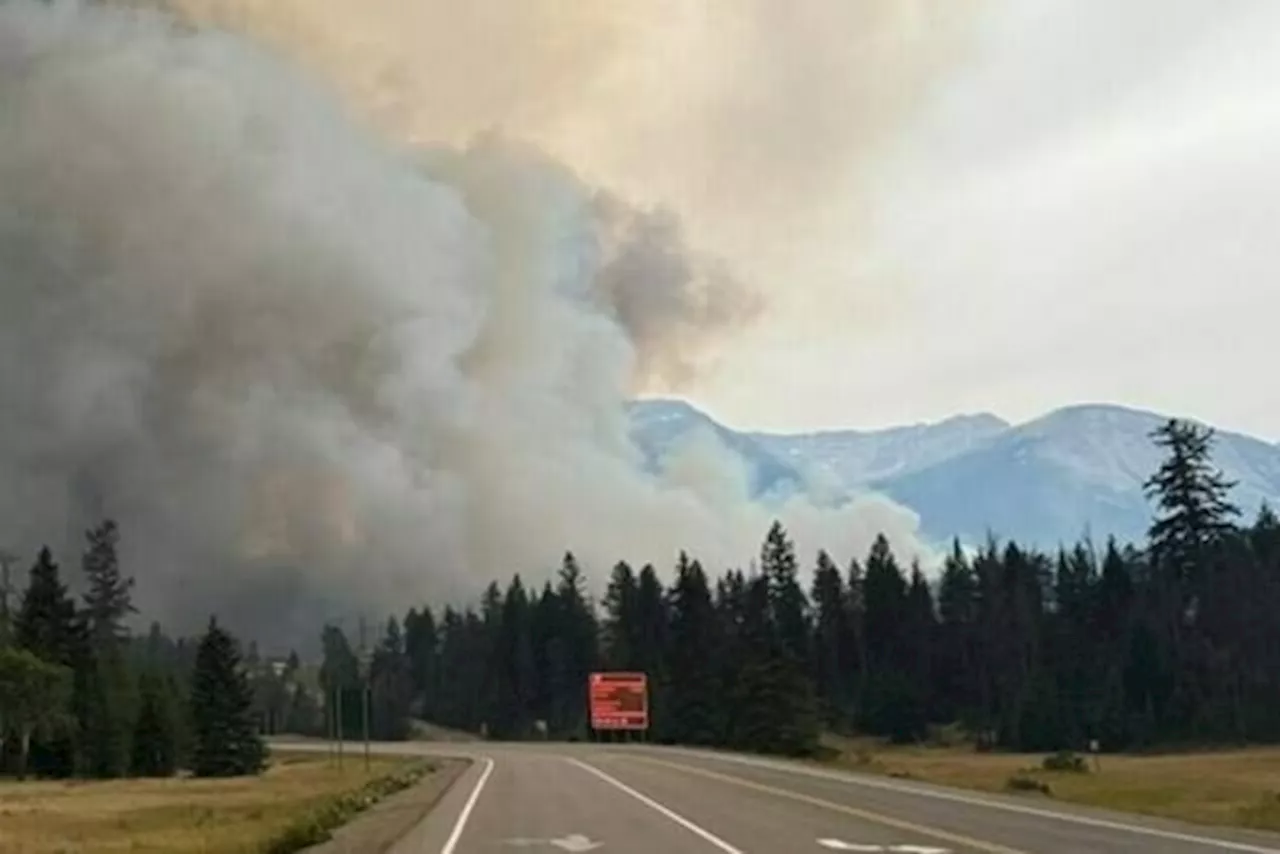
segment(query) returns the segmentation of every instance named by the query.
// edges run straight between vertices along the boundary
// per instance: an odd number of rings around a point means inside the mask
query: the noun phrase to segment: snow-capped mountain
[[[1148,436],[1167,416],[1110,405],[1083,405],[1064,408],[1025,424],[1011,425],[989,414],[957,416],[941,422],[877,431],[835,431],[794,435],[737,432],[723,426],[687,403],[662,400],[635,402],[631,409],[634,439],[653,463],[681,436],[699,426],[710,428],[745,461],[758,492],[802,487],[817,474],[849,491],[878,490],[920,513],[926,535],[941,542],[955,535],[968,542],[980,542],[989,532],[1046,547],[1072,541],[1087,533],[1099,540],[1113,534],[1123,539],[1142,538],[1152,513],[1141,486],[1162,458]],[[1280,447],[1245,435],[1221,432],[1216,435],[1215,462],[1236,485],[1233,498],[1249,520],[1264,500],[1280,506]]]

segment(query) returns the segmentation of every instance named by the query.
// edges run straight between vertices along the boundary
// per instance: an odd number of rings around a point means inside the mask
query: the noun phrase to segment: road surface
[[[378,751],[468,755],[476,760],[423,822],[391,850],[393,854],[546,854],[594,851],[607,854],[816,854],[835,851],[911,854],[1202,854],[1213,852],[1280,854],[1280,835],[1194,826],[1064,805],[1040,798],[985,795],[774,760],[671,748],[581,745],[480,745],[378,745]]]

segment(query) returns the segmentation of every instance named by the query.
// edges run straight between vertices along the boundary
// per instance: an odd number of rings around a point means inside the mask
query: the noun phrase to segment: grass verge
[[[1044,754],[979,753],[964,747],[895,747],[867,740],[838,740],[829,743],[838,750],[837,763],[857,770],[988,792],[1026,792],[1028,797],[1050,797],[1061,801],[1203,824],[1280,831],[1280,747],[1151,756],[1103,755],[1099,768],[1086,756],[1087,770],[1046,771]]]
[[[433,769],[426,762],[398,757],[374,756],[367,772],[359,758],[349,757],[340,770],[320,755],[273,751],[271,767],[259,778],[220,780],[175,779],[92,782],[0,782],[0,850],[10,854],[98,854],[196,852],[207,854],[284,854],[327,838],[327,832],[389,794],[417,781]]]

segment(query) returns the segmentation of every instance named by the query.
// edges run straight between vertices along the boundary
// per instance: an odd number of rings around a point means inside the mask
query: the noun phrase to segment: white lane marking
[[[1136,825],[1062,812],[1056,812],[1033,807],[987,800],[954,793],[924,789],[878,780],[782,763],[762,761],[736,755],[706,753],[676,749],[669,752],[693,757],[732,762],[762,768],[794,773],[851,784],[982,807],[1100,828],[1255,854],[1280,854],[1280,848],[1267,847]]]
[[[819,845],[836,850],[859,852],[866,854],[885,852],[893,852],[897,854],[950,854],[949,849],[926,846],[910,845],[887,845],[850,843],[839,839],[831,838],[822,838],[816,840]]]
[[[603,843],[593,841],[588,837],[578,834],[573,834],[562,838],[549,839],[537,838],[513,838],[505,840],[503,844],[514,847],[544,847],[550,845],[571,852],[583,852],[592,850],[603,846]]]
[[[745,853],[667,807],[593,766],[574,758],[565,758],[571,763],[606,782],[698,836],[727,854],[743,854]]]
[[[490,758],[484,758],[486,766],[464,805],[457,819],[450,835],[441,850],[441,854],[453,854],[477,801],[495,766],[494,760]]]

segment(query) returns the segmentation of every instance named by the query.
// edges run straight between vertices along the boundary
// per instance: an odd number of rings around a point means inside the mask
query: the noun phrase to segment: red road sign
[[[648,730],[648,715],[647,676],[642,672],[594,672],[589,675],[589,691],[591,726],[596,730]]]

